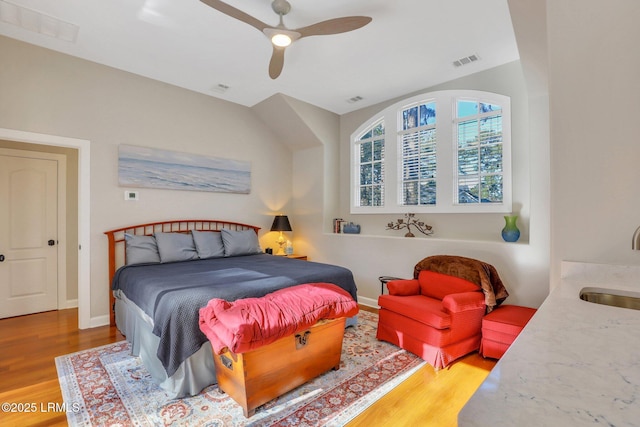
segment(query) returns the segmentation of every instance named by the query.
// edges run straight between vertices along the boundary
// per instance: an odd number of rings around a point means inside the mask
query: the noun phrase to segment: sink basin
[[[588,302],[624,308],[640,310],[640,293],[635,292],[601,288],[585,287],[580,292],[580,299]]]

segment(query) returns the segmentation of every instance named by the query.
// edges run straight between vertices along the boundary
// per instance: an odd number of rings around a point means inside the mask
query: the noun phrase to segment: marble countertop
[[[591,303],[579,299],[579,292],[584,287],[595,287],[640,292],[640,266],[617,266],[568,262],[563,262],[561,284],[552,291],[522,332],[459,414],[458,423],[459,427],[480,426],[484,427],[507,426],[640,426],[640,310],[627,309]]]

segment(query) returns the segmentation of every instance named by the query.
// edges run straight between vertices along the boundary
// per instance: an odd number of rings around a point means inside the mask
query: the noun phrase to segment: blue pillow
[[[252,229],[240,231],[221,229],[221,235],[224,246],[225,257],[256,254],[262,252],[259,243],[257,233]]]
[[[202,259],[224,257],[225,253],[224,245],[222,239],[221,232],[205,231],[200,231],[192,230],[191,232],[198,256]]]
[[[125,232],[126,259],[125,261],[126,265],[130,265],[146,263],[160,263],[160,258],[156,241],[153,236],[133,235]]]
[[[163,263],[198,259],[198,256],[192,235],[184,233],[169,233],[159,232],[154,234],[158,246],[158,250],[160,257],[160,261]]]

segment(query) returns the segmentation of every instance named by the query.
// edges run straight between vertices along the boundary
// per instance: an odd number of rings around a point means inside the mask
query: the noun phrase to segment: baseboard
[[[77,308],[78,306],[78,299],[73,299],[71,300],[67,300],[65,301],[64,306],[58,308],[61,309],[66,309]]]
[[[377,299],[373,299],[365,297],[359,296],[358,297],[358,303],[367,306],[374,308],[379,308],[378,304],[377,303]]]
[[[91,318],[88,328],[92,328],[101,326],[110,325],[110,319],[108,315],[102,315],[104,316],[99,316]],[[66,309],[78,308],[78,299],[74,299],[70,300],[66,300],[64,306],[58,308],[59,310]]]
[[[91,328],[108,325],[110,324],[110,319],[109,315],[104,315],[100,316],[92,317],[90,320],[89,328]]]

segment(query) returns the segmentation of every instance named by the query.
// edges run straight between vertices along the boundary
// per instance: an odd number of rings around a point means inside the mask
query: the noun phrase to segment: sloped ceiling
[[[256,105],[252,109],[260,118],[277,136],[279,140],[293,150],[308,148],[315,146],[322,145],[322,141],[300,114],[300,113],[295,107],[294,100],[281,94],[276,94]]]
[[[303,38],[287,48],[283,73],[274,81],[267,74],[272,48],[264,34],[250,26],[215,10],[198,0],[0,0],[0,35],[6,36],[243,105],[253,106],[277,94],[283,94],[338,114],[342,114],[444,82],[518,60],[518,51],[506,0],[290,0],[293,9],[283,19],[288,28],[298,28],[337,17],[357,15],[371,16],[373,22],[358,30],[336,35]],[[270,0],[226,0],[229,4],[271,25],[278,24],[278,18],[271,8]],[[476,54],[479,60],[462,67],[454,67],[453,61]],[[363,98],[354,104],[348,101],[357,97]]]

